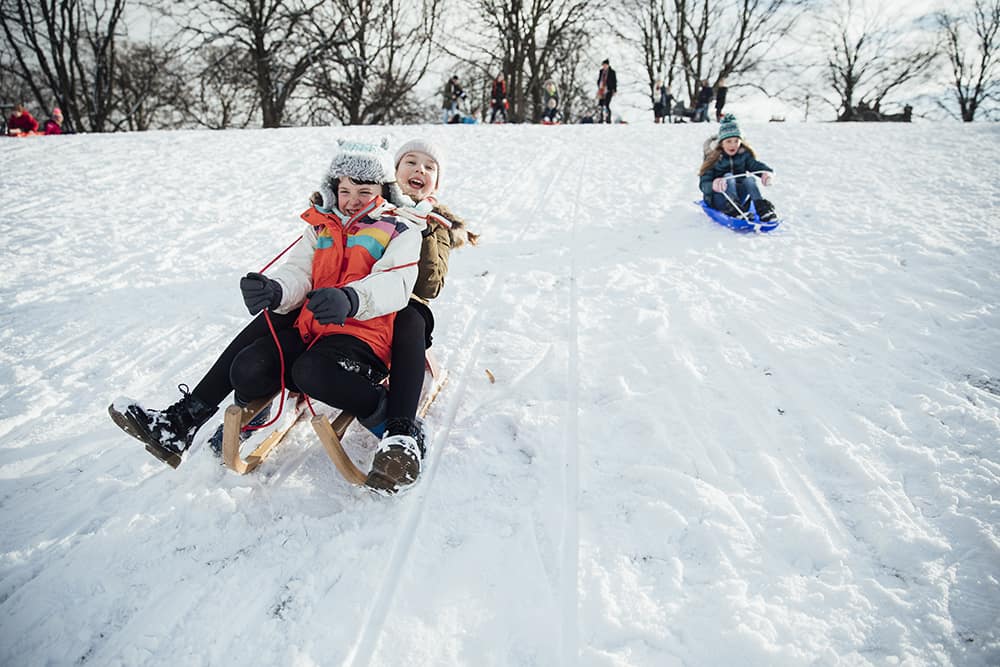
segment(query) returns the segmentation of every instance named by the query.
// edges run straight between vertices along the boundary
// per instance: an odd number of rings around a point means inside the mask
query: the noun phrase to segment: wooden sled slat
[[[422,419],[425,417],[431,406],[447,382],[448,378],[447,372],[442,372],[435,368],[431,372],[434,380],[418,408],[417,416]]]
[[[325,450],[339,472],[350,484],[363,485],[367,479],[367,474],[362,472],[349,457],[343,447],[341,440],[349,425],[354,418],[351,414],[342,411],[332,424],[325,415],[317,415],[312,418],[311,423]]]
[[[244,407],[233,405],[229,406],[224,413],[223,438],[223,463],[238,474],[246,474],[256,469],[299,421],[304,415],[304,411],[299,410],[294,419],[285,426],[272,432],[244,459],[240,456],[240,433],[243,427],[278,396],[267,399],[259,399]],[[295,404],[294,394],[289,394],[290,401]]]

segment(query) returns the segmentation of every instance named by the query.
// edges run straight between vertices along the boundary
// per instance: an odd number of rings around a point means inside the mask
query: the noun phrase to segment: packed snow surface
[[[0,212],[4,277],[0,287],[0,665],[997,665],[1000,661],[1000,205],[995,171],[1000,132],[996,125],[887,125],[747,124],[744,134],[778,176],[766,192],[785,221],[770,234],[737,234],[710,221],[695,204],[702,141],[713,126],[457,126],[144,133],[1,140]],[[482,246],[454,252],[447,286],[436,303],[435,353],[451,378],[427,417],[431,441],[427,470],[411,494],[388,499],[348,486],[305,423],[256,472],[242,477],[223,468],[204,443],[220,412],[176,471],[160,463],[110,421],[106,408],[121,395],[161,408],[178,399],[178,383],[194,385],[247,317],[238,288],[239,276],[259,269],[300,233],[302,213],[339,137],[375,138],[384,132],[397,144],[418,135],[440,143],[446,154],[441,198],[482,234]],[[352,429],[345,442],[359,461],[370,455],[373,437]]]

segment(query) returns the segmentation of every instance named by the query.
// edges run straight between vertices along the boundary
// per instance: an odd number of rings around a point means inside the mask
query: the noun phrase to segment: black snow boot
[[[730,202],[727,201],[722,210],[723,214],[731,218],[742,218],[746,217],[746,212],[739,207]]]
[[[771,222],[777,219],[777,214],[772,203],[768,200],[764,199],[760,199],[753,202],[758,216],[762,222]]]
[[[241,443],[246,442],[258,429],[269,421],[271,410],[271,404],[268,404],[244,426],[241,430],[239,438]],[[220,457],[222,456],[222,446],[224,430],[224,424],[220,424],[208,441],[209,446],[214,455]],[[243,406],[238,399],[236,403]]]
[[[217,408],[206,404],[191,393],[186,385],[178,385],[182,398],[164,410],[147,409],[136,402],[119,405],[112,404],[109,408],[109,413],[114,422],[127,433],[145,443],[147,449],[151,454],[175,468],[180,464],[183,452],[189,448],[197,431],[215,412]]]
[[[389,420],[386,425],[385,434],[374,457],[372,468],[366,480],[366,486],[382,495],[392,495],[405,490],[415,483],[421,471],[422,461],[426,451],[422,422],[399,418]]]

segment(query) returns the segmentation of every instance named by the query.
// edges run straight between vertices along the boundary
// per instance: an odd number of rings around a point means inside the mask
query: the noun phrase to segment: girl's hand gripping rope
[[[359,298],[356,291],[350,287],[338,288],[334,287],[316,289],[307,293],[308,301],[305,306],[312,311],[317,321],[324,325],[329,324],[343,325],[348,317],[352,317],[357,314],[359,305]]]
[[[282,296],[282,288],[278,282],[267,277],[260,273],[250,272],[240,280],[240,287],[246,307],[251,315],[255,315],[266,308],[272,310],[280,305]]]

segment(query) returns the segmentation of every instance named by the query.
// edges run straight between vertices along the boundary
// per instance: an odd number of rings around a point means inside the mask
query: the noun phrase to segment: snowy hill
[[[380,128],[158,133],[7,140],[0,142],[0,228],[5,275],[0,295],[0,665],[997,665],[1000,661],[1000,201],[994,175],[1000,128],[986,125],[867,126],[764,124],[745,127],[746,136],[779,177],[769,193],[786,222],[768,235],[739,235],[710,222],[694,204],[704,126],[390,128],[395,143],[420,134],[444,145],[443,199],[484,234],[481,247],[458,250],[436,312],[435,351],[452,378],[433,409],[430,466],[418,488],[402,498],[380,499],[344,483],[305,424],[253,475],[237,477],[199,446],[176,471],[155,460],[111,423],[105,408],[119,394],[164,406],[177,398],[177,383],[194,384],[246,319],[237,279],[261,267],[299,234],[299,217],[338,136],[375,137]],[[353,430],[346,442],[360,458],[375,441]]]

